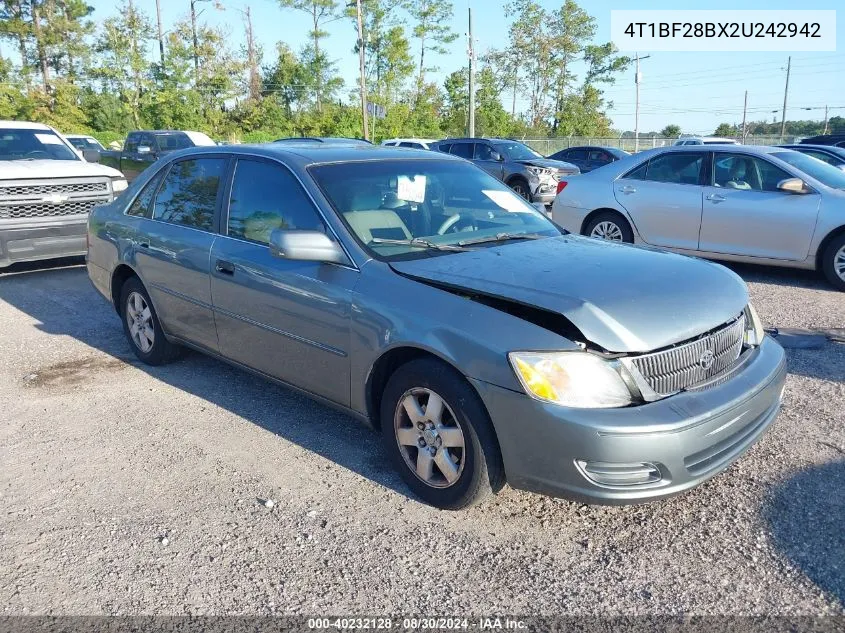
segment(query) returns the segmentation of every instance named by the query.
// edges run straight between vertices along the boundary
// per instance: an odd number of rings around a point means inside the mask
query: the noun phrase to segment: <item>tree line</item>
[[[0,60],[0,119],[38,120],[68,133],[91,133],[105,141],[121,138],[131,129],[193,129],[216,137],[258,142],[284,136],[360,136],[362,124],[358,97],[359,79],[340,76],[337,61],[327,54],[328,25],[339,21],[348,26],[349,55],[357,56],[363,46],[368,100],[385,108],[386,116],[375,123],[377,139],[392,136],[440,137],[466,134],[469,72],[463,58],[440,85],[430,79],[439,69],[434,62],[459,35],[451,30],[454,8],[451,0],[362,0],[364,41],[357,40],[356,9],[344,0],[278,0],[279,12],[297,12],[307,17],[310,29],[306,43],[297,49],[281,40],[269,51],[254,42],[250,7],[218,0],[182,0],[187,11],[182,19],[163,26],[155,17],[155,0],[119,0],[112,15],[100,16],[83,0],[0,0],[0,37],[16,54]],[[611,132],[604,91],[631,62],[610,43],[595,43],[596,20],[573,0],[565,0],[557,10],[547,10],[535,0],[510,0],[504,7],[510,26],[501,46],[479,56],[476,75],[476,134],[496,136],[610,136]],[[243,23],[246,45],[237,49],[230,45],[232,33],[203,19],[207,11],[221,11],[232,16],[227,24]]]

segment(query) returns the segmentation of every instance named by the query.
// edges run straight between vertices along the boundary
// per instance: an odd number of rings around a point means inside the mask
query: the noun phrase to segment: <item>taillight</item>
[[[567,181],[560,180],[557,185],[557,189],[556,193],[559,194],[562,190],[566,188],[566,187],[568,183]]]

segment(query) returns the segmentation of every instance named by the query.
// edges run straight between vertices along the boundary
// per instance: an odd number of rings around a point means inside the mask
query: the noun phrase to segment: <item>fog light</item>
[[[576,464],[586,478],[599,485],[616,487],[635,486],[659,482],[662,478],[659,468],[655,464],[646,462],[628,463],[620,463],[589,461],[577,460]]]

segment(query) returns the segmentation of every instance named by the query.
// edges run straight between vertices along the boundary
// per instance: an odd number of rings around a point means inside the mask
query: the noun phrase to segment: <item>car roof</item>
[[[845,148],[843,148],[838,146],[830,145],[799,143],[789,144],[779,145],[778,147],[794,149],[800,151],[804,149],[815,149],[821,151],[828,151],[839,154],[845,152]]]
[[[418,138],[409,137],[407,138],[394,138],[386,139],[382,140],[382,144],[389,142],[408,142],[429,143],[433,143],[438,141],[436,139]]]
[[[208,153],[213,154],[254,155],[283,159],[303,166],[326,163],[368,161],[417,158],[427,160],[439,160],[462,161],[463,159],[445,154],[433,152],[428,150],[375,145],[309,144],[266,143],[254,145],[237,145],[194,147],[177,151],[170,155],[174,158]]]
[[[6,128],[46,130],[51,130],[52,128],[45,124],[41,123],[6,120],[0,120],[0,127]]]
[[[79,138],[92,139],[96,140],[93,136],[85,134],[65,134],[63,135],[67,138]]]
[[[775,146],[749,145],[734,144],[714,144],[705,145],[692,145],[682,146],[674,145],[655,148],[651,148],[631,155],[635,157],[649,156],[663,152],[710,152],[715,151],[733,153],[764,154],[770,154],[784,151],[786,148]]]
[[[369,141],[357,138],[337,137],[287,137],[274,140],[273,143],[285,143],[310,144],[319,145],[329,143],[339,144],[362,145],[372,145]]]

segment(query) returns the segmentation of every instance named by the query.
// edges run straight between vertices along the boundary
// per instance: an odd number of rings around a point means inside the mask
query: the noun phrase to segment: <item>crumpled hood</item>
[[[646,352],[692,338],[716,327],[739,315],[748,302],[747,286],[737,275],[720,265],[651,248],[623,245],[570,235],[560,237],[508,243],[504,245],[416,260],[390,263],[394,270],[412,278],[510,300],[561,314],[574,324],[589,341],[611,352]]]
[[[123,177],[118,170],[96,163],[91,163],[81,160],[58,160],[40,159],[38,160],[30,160],[0,161],[0,180],[13,180],[77,177],[93,177],[97,176],[116,177]]]
[[[570,172],[571,171],[579,171],[578,167],[568,162],[550,159],[540,158],[517,161],[523,164],[531,165]]]

